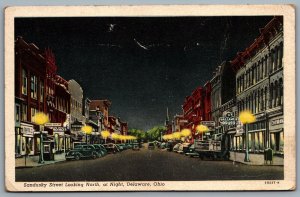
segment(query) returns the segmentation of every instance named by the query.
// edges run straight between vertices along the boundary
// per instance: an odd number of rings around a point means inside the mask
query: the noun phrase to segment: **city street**
[[[30,168],[16,169],[16,181],[153,181],[157,180],[174,181],[187,180],[185,181],[202,180],[265,180],[283,179],[283,166],[252,166],[241,164],[233,164],[232,161],[217,161],[201,160],[198,158],[192,158],[172,152],[158,149],[152,150],[143,147],[140,151],[126,150],[120,153],[114,154],[110,154],[104,157],[93,160],[67,161],[45,166]]]

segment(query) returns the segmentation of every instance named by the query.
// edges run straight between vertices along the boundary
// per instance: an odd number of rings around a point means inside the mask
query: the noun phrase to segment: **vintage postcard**
[[[9,7],[5,9],[5,178],[7,191],[182,191],[247,190],[296,190],[295,91],[295,8],[291,5],[177,5],[157,6],[73,6]]]

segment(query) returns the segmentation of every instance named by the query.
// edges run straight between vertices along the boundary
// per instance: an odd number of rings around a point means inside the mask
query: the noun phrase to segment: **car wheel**
[[[75,160],[80,160],[80,155],[78,154],[75,155]]]
[[[98,156],[94,153],[92,153],[92,159],[96,159],[97,157]]]

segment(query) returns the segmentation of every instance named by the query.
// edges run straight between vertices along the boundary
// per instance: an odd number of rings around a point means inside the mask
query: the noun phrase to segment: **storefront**
[[[22,156],[27,154],[30,155],[34,155],[35,151],[34,141],[35,143],[34,136],[34,126],[30,124],[25,123],[21,123],[21,129],[19,133],[17,134],[16,145],[17,149],[19,150],[15,151],[22,155]]]
[[[279,155],[283,155],[284,153],[284,131],[283,124],[284,122],[283,115],[279,116],[277,116],[269,119],[269,123],[270,139],[270,148],[274,150],[274,154]]]

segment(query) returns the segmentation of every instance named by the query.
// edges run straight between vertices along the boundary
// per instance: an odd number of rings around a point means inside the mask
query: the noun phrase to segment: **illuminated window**
[[[31,98],[36,99],[37,99],[37,77],[35,75],[31,75],[31,87],[30,85],[31,93],[30,91],[31,95]]]
[[[23,104],[22,107],[21,115],[22,113],[21,117],[22,122],[23,121],[27,121],[27,105]]]
[[[27,95],[27,73],[25,69],[22,69],[22,93],[23,95]]]

